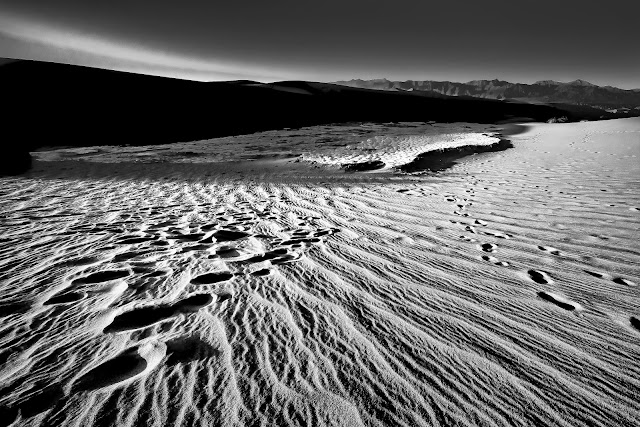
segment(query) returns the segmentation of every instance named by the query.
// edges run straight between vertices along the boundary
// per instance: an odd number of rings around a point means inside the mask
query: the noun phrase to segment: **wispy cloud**
[[[43,23],[11,13],[2,12],[0,16],[0,56],[16,57],[18,52],[22,59],[33,59],[99,67],[119,70],[206,81],[220,80],[249,79],[261,81],[271,81],[294,77],[289,72],[257,64],[251,64],[218,60],[203,60],[144,46],[130,41],[107,38],[70,29],[57,28],[51,24]]]

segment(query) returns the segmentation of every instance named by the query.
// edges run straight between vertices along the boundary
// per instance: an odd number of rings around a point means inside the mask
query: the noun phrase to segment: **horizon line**
[[[324,80],[288,79],[277,80],[247,79],[240,76],[236,79],[221,80],[206,80],[166,73],[141,72],[140,70],[132,70],[125,67],[105,67],[97,65],[82,64],[40,59],[19,58],[8,56],[0,56],[0,60],[8,60],[5,62],[0,62],[0,66],[14,62],[23,62],[46,63],[73,66],[119,72],[178,80],[207,83],[220,82],[249,81],[266,84],[290,81],[297,81],[336,84],[355,80],[366,81],[384,80],[390,82],[426,82],[449,83],[468,84],[475,81],[497,81],[512,84],[520,84],[533,85],[539,82],[552,82],[562,84],[568,84],[576,82],[583,82],[596,87],[610,87],[627,91],[639,91],[640,88],[622,88],[608,84],[604,85],[595,84],[581,78],[577,78],[566,82],[552,79],[543,79],[532,82],[514,82],[497,78],[483,78],[464,81],[421,79],[390,79],[386,77],[370,78],[365,78],[355,77],[350,79]],[[180,70],[176,67],[175,71]]]

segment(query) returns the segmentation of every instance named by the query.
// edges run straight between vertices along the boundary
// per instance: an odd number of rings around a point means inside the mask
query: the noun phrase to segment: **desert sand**
[[[318,126],[162,146],[66,148],[37,151],[33,170],[21,177],[1,178],[0,301],[0,424],[20,426],[182,426],[421,426],[484,425],[633,426],[640,422],[640,118],[607,121],[560,124],[527,124],[526,132],[509,137],[515,148],[466,157],[446,171],[405,174],[394,169],[421,152],[460,144],[492,144],[500,139],[501,126],[424,123],[389,125]],[[385,162],[384,169],[346,174],[339,165],[373,160]]]

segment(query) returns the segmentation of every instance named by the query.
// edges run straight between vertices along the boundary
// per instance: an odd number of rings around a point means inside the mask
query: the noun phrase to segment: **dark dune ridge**
[[[601,110],[584,109],[577,111],[552,106],[471,98],[460,98],[428,93],[388,92],[346,87],[332,84],[297,81],[288,81],[266,84],[247,81],[215,82],[205,83],[69,65],[32,61],[17,61],[0,66],[0,86],[8,112],[4,118],[3,153],[0,174],[18,174],[31,167],[28,152],[43,146],[144,145],[197,140],[277,129],[334,123],[359,122],[426,121],[491,123],[516,117],[542,121],[564,116],[571,121],[601,118]]]

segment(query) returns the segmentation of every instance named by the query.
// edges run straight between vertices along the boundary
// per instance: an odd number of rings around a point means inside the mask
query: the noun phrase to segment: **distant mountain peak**
[[[488,84],[499,85],[507,85],[512,83],[495,78],[491,80],[474,80],[466,82],[466,84],[476,86],[483,86]]]
[[[568,85],[572,86],[595,87],[599,87],[596,85],[581,79],[576,79],[576,80],[566,83],[556,81],[552,80],[543,80],[537,81],[533,84],[539,85],[548,86],[559,86]]]
[[[586,86],[597,87],[597,85],[591,83],[584,80],[578,79],[575,80],[570,82],[567,84],[574,86]]]
[[[539,85],[548,86],[558,86],[562,84],[562,83],[557,81],[551,80],[539,80],[541,81],[537,81],[533,84]]]
[[[417,91],[421,94],[432,93],[449,96],[488,98],[500,100],[508,99],[528,102],[545,103],[551,102],[594,106],[601,109],[640,108],[640,91],[634,90],[626,90],[608,86],[599,86],[581,79],[568,82],[560,82],[552,80],[540,80],[533,84],[513,83],[497,79],[490,80],[474,80],[463,83],[424,80],[391,81],[387,79],[365,80],[354,80],[347,82],[337,82],[342,85],[371,89],[394,91]]]

